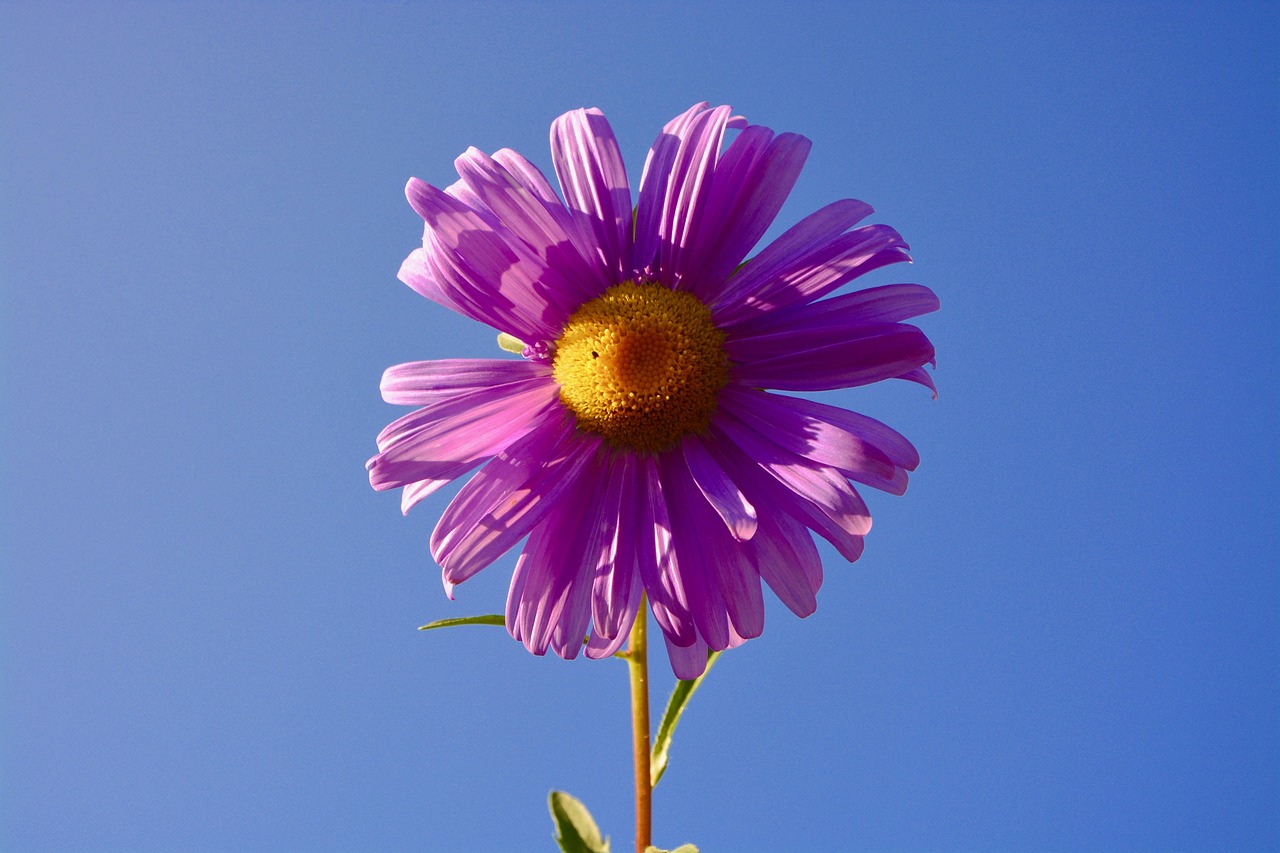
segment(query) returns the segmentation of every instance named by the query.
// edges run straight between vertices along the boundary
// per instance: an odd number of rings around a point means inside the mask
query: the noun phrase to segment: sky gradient
[[[933,288],[943,308],[918,322],[937,346],[939,399],[905,382],[822,396],[884,421],[913,439],[923,459],[904,497],[866,493],[875,521],[863,558],[850,567],[823,542],[826,579],[816,615],[800,621],[771,599],[764,636],[724,656],[686,714],[655,801],[655,844],[697,843],[704,851],[1260,851],[1280,848],[1279,334],[1280,326],[1280,15],[1273,4],[911,4],[9,3],[0,8],[0,849],[16,851],[552,851],[546,793],[556,787],[582,798],[620,851],[632,835],[626,673],[621,662],[534,658],[497,627],[417,633],[428,620],[502,611],[514,552],[445,598],[426,541],[453,488],[400,517],[397,496],[370,491],[364,467],[379,429],[402,412],[379,400],[383,368],[415,359],[501,356],[491,331],[424,300],[394,279],[423,226],[402,195],[410,175],[444,187],[465,147],[517,149],[550,174],[547,127],[564,110],[598,105],[614,125],[635,189],[648,145],[664,122],[698,100],[729,104],[756,123],[809,136],[813,153],[769,237],[836,198],[862,198],[910,242],[915,260],[861,278],[864,286],[912,280]],[[655,703],[671,685],[659,670]]]

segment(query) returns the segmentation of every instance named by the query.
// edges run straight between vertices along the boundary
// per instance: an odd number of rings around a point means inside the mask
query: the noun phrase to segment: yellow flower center
[[[672,290],[660,285],[623,282],[578,308],[567,322],[554,350],[553,374],[560,387],[560,400],[576,416],[579,427],[599,434],[616,446],[655,452],[667,449],[686,433],[705,430],[717,405],[717,395],[728,379],[728,362],[723,349],[724,333],[712,325],[710,310],[690,293]]]

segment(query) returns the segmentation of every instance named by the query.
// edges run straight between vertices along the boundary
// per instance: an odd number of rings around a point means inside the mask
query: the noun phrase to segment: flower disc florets
[[[553,370],[563,404],[575,414],[579,427],[599,434],[615,445],[653,453],[672,447],[685,433],[704,431],[717,406],[717,394],[728,380],[728,361],[723,350],[724,333],[712,324],[710,310],[692,294],[655,284],[624,282],[582,305],[571,315],[556,343]]]

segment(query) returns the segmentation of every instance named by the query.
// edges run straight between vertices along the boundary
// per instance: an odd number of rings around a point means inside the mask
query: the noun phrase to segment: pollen
[[[724,333],[713,325],[709,309],[693,295],[656,284],[624,282],[578,308],[567,322],[555,346],[553,374],[560,387],[560,400],[575,416],[580,428],[599,434],[615,446],[656,453],[670,447],[685,434],[705,431],[716,408],[718,392],[728,380],[728,361],[723,349]]]

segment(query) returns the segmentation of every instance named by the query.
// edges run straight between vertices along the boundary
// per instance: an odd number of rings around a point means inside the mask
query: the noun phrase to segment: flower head
[[[418,293],[523,342],[523,360],[456,359],[402,364],[386,370],[381,387],[386,402],[420,407],[384,428],[368,468],[374,489],[402,488],[404,512],[441,486],[479,467],[444,511],[430,541],[448,592],[527,538],[516,564],[506,609],[507,630],[535,654],[578,655],[606,657],[622,646],[645,596],[663,635],[676,676],[691,679],[703,670],[707,650],[734,646],[763,631],[762,581],[798,616],[813,613],[823,570],[810,532],[823,536],[850,562],[860,556],[871,516],[851,481],[901,495],[919,456],[907,439],[874,419],[809,400],[764,390],[817,391],[901,378],[927,385],[934,349],[921,330],[902,321],[937,309],[935,294],[918,284],[895,284],[832,296],[834,291],[871,269],[910,259],[900,234],[885,225],[854,226],[873,211],[861,201],[839,200],[806,217],[748,261],[743,260],[768,229],[797,179],[811,143],[800,135],[771,131],[704,102],[666,124],[648,153],[635,208],[617,142],[599,109],[574,110],[552,123],[551,146],[563,202],[534,164],[509,149],[489,155],[471,148],[455,161],[461,180],[444,190],[411,178],[405,193],[425,222],[424,244],[405,259],[398,277]]]

